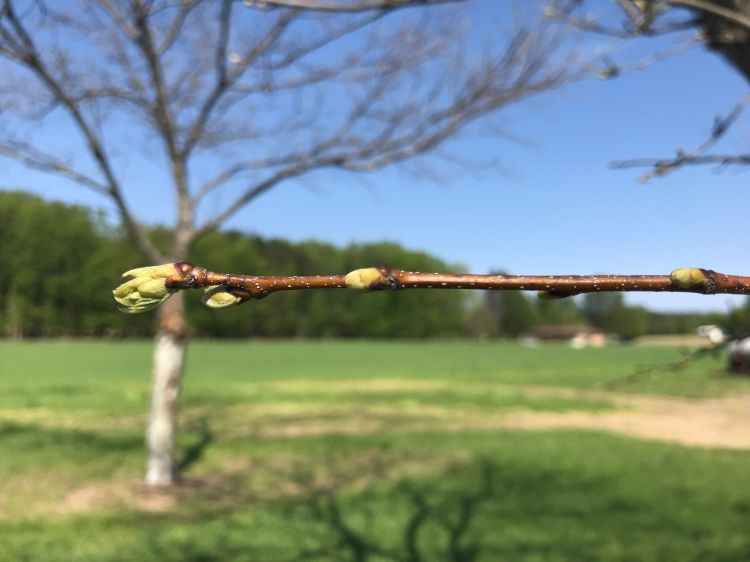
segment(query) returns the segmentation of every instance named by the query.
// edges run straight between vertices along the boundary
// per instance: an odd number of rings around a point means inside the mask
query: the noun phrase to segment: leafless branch
[[[661,0],[645,2],[640,2],[633,0],[619,0],[615,2],[624,16],[624,20],[610,23],[602,20],[592,13],[578,15],[577,10],[587,4],[582,0],[558,0],[550,3],[546,10],[548,16],[584,32],[622,39],[637,37],[656,37],[690,29],[696,27],[696,17],[674,19],[665,16],[670,15],[668,2]]]
[[[715,15],[730,22],[744,27],[750,29],[750,17],[735,10],[722,6],[719,2],[700,0],[666,0],[666,3],[675,6],[679,6],[693,9],[698,11]]]
[[[177,161],[178,151],[175,126],[172,111],[167,101],[165,79],[162,63],[154,43],[147,7],[140,2],[134,2],[132,27],[136,44],[142,51],[144,60],[148,67],[154,99],[153,118],[170,155],[173,161]],[[183,197],[187,195],[187,189],[183,182],[177,182],[177,190]]]
[[[408,7],[424,7],[434,5],[463,2],[467,0],[340,0],[336,1],[312,0],[246,0],[247,5],[261,8],[274,7],[282,7],[324,12],[345,13],[353,13],[377,10],[390,10]]]
[[[716,117],[709,137],[697,147],[690,151],[678,149],[676,157],[666,159],[644,158],[613,162],[611,167],[623,169],[642,167],[652,168],[640,177],[639,181],[647,181],[658,176],[664,176],[684,166],[689,165],[715,164],[724,166],[734,164],[750,164],[750,155],[738,155],[734,156],[707,154],[726,133],[737,120],[745,109],[750,103],[750,91],[740,100],[725,117]]]
[[[393,96],[394,82],[401,69],[377,76],[339,125],[320,137],[306,151],[290,152],[275,157],[240,162],[228,167],[204,183],[196,193],[201,197],[245,171],[271,168],[272,172],[263,179],[246,187],[229,205],[206,223],[202,230],[215,228],[249,202],[281,182],[321,168],[331,167],[358,172],[371,171],[427,153],[436,148],[480,117],[521,99],[552,88],[574,78],[563,62],[550,70],[549,56],[556,48],[558,38],[543,38],[522,28],[510,39],[501,56],[470,71],[457,68],[455,74],[464,76],[463,81],[453,84],[451,93],[438,78],[429,92],[420,91],[418,97],[404,96],[405,100]]]
[[[86,176],[55,154],[46,158],[27,152],[21,162],[38,169],[53,170],[114,199],[126,225],[143,248],[148,241],[127,209],[105,142],[113,134],[108,119],[136,119],[149,142],[160,142],[177,198],[178,214],[172,256],[186,256],[192,240],[203,231],[217,227],[247,204],[280,184],[327,167],[361,173],[429,154],[481,118],[513,103],[576,78],[579,62],[565,56],[564,37],[536,20],[520,21],[509,36],[495,36],[484,53],[470,43],[456,11],[404,11],[397,8],[460,4],[463,0],[355,0],[351,1],[273,0],[251,10],[232,0],[133,1],[130,5],[108,0],[88,0],[90,9],[74,13],[50,5],[44,15],[27,20],[41,39],[49,21],[93,47],[90,57],[79,60],[59,47],[29,56],[36,49],[31,34],[24,35],[22,21],[12,13],[13,0],[1,0],[7,6],[0,23],[0,55],[35,74],[52,99],[37,98],[33,109],[53,112],[64,108],[82,134],[103,179]],[[202,228],[195,224],[195,209],[211,193],[225,184],[233,196]],[[237,157],[238,142],[251,140],[250,148]],[[200,176],[206,169],[214,172],[197,184],[188,171]]]
[[[13,159],[32,169],[43,172],[62,176],[105,196],[111,195],[110,191],[108,186],[75,169],[69,164],[26,143],[9,141],[0,144],[0,155]]]
[[[702,38],[700,36],[689,38],[676,44],[661,50],[630,63],[620,63],[609,61],[604,68],[600,69],[597,74],[600,79],[610,79],[635,72],[644,70],[656,64],[668,59],[682,54],[690,50],[705,44]]]
[[[301,162],[279,170],[261,181],[253,184],[245,189],[238,197],[223,210],[210,219],[200,228],[199,233],[207,232],[218,227],[242,208],[255,199],[280,184],[286,180],[297,177],[314,169],[318,169],[335,164],[335,162],[330,162],[320,161],[313,163],[306,163],[302,160]]]
[[[179,11],[166,31],[159,45],[158,50],[159,55],[162,56],[173,46],[183,31],[186,22],[193,11],[201,2],[201,0],[184,0],[180,2]]]
[[[186,158],[201,138],[212,112],[224,94],[228,92],[250,66],[272,47],[298,14],[294,11],[290,11],[282,15],[260,40],[236,60],[234,68],[229,73],[227,66],[231,11],[233,0],[224,0],[222,6],[219,17],[220,22],[219,26],[220,30],[216,48],[215,65],[215,85],[201,106],[197,117],[189,129],[181,151],[181,157]]]

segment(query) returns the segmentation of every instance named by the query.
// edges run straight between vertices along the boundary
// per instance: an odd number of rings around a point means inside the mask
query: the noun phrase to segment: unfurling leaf
[[[178,290],[166,287],[166,279],[173,276],[182,275],[174,263],[143,267],[130,270],[124,273],[122,277],[135,277],[118,286],[113,292],[114,299],[120,304],[119,309],[123,312],[134,314],[144,312],[157,307]]]

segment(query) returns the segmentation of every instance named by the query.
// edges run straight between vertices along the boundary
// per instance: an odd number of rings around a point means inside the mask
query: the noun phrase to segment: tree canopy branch
[[[666,0],[668,4],[689,8],[701,12],[712,14],[733,23],[744,27],[750,29],[750,17],[738,11],[722,6],[719,2],[702,0]]]
[[[230,73],[227,66],[228,60],[228,45],[230,37],[231,13],[233,0],[224,0],[219,13],[219,36],[217,42],[215,61],[215,84],[201,105],[197,116],[189,128],[184,142],[180,152],[183,158],[187,157],[202,137],[213,111],[221,99],[243,75],[248,68],[274,45],[297,15],[297,11],[289,11],[279,17],[273,26],[244,54],[235,59],[233,68]]]
[[[321,161],[314,163],[310,163],[300,162],[285,168],[282,168],[263,180],[248,187],[231,203],[223,210],[207,221],[199,230],[198,235],[217,228],[228,219],[250,202],[278,185],[284,181],[301,175],[313,169],[317,169],[334,164]]]
[[[105,196],[111,196],[110,187],[78,171],[65,162],[28,144],[15,141],[8,141],[0,144],[0,155],[13,159],[32,169],[43,172],[62,176]]]
[[[391,10],[399,8],[445,4],[463,2],[467,0],[337,0],[326,1],[322,0],[249,0],[249,4],[259,7],[282,7],[324,12],[343,13],[353,13],[377,10]]]
[[[610,166],[620,169],[643,167],[652,168],[641,176],[638,180],[646,182],[656,177],[664,176],[686,165],[718,164],[719,165],[746,164],[750,163],[750,155],[725,155],[707,154],[725,135],[750,103],[750,93],[748,91],[726,116],[716,116],[709,137],[694,149],[689,151],[678,149],[675,158],[642,158],[613,162]]]

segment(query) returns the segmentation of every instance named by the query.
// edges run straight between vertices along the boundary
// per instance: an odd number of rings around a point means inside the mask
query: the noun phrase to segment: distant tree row
[[[364,295],[342,290],[283,292],[233,309],[214,311],[199,305],[200,293],[189,294],[189,318],[196,335],[207,337],[476,337],[517,337],[542,325],[587,324],[628,339],[647,333],[693,334],[698,324],[721,323],[733,332],[750,331],[750,307],[741,308],[728,315],[654,313],[640,307],[627,306],[619,293],[588,294],[578,299],[547,301],[531,298],[520,292],[488,292],[483,295],[458,291],[383,292]],[[48,202],[29,193],[0,191],[0,335],[7,337],[147,337],[154,333],[153,315],[128,316],[117,312],[110,293],[123,270],[145,262],[119,230],[106,223],[103,216],[83,207]],[[434,271],[463,269],[421,252],[409,251],[394,243],[355,244],[342,248],[314,241],[296,243],[233,232],[216,231],[202,237],[194,246],[194,262],[219,271],[283,275],[342,273],[364,266],[381,264],[409,270]],[[154,239],[167,243],[171,233],[164,228],[153,230]]]
[[[0,192],[0,333],[7,337],[112,336],[149,336],[154,332],[153,315],[128,316],[117,311],[110,293],[125,269],[144,264],[144,260],[119,230],[108,225],[102,216],[82,207],[48,202],[25,192]],[[465,326],[465,295],[444,291],[417,291],[409,294],[385,292],[362,295],[343,290],[282,293],[232,309],[217,311],[199,305],[200,293],[190,294],[189,319],[197,336],[216,337],[426,337],[461,336]],[[316,242],[293,243],[232,232],[215,231],[201,238],[194,247],[194,262],[217,271],[282,275],[342,273],[361,267],[382,264],[398,268],[431,271],[458,269],[424,253],[409,251],[394,243],[356,244],[343,248]],[[153,238],[168,243],[170,232],[165,229],[155,229]]]

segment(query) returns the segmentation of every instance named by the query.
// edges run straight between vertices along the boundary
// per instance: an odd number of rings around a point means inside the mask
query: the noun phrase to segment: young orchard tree
[[[506,3],[491,4],[492,15],[505,33],[494,30],[488,41],[479,41],[471,26],[469,3],[443,0],[180,0],[84,0],[62,3],[39,0],[0,0],[0,103],[7,125],[0,133],[0,155],[32,170],[64,178],[111,201],[133,243],[152,264],[185,261],[197,237],[216,228],[271,189],[292,186],[323,168],[360,174],[416,159],[439,165],[436,152],[478,120],[489,126],[502,109],[566,83],[579,71],[565,39],[544,19],[518,9],[516,22],[509,26]],[[153,485],[171,484],[175,478],[174,450],[177,407],[188,335],[182,297],[178,294],[159,309],[150,418],[147,434],[148,462],[146,481]],[[173,219],[171,239],[166,247],[157,245],[140,222],[150,197],[136,194],[126,172],[156,161],[169,181],[150,188],[169,190],[175,207],[163,216]],[[44,140],[44,131],[54,131],[54,141]],[[135,141],[147,155],[130,150]],[[77,141],[85,148],[70,153]]]

